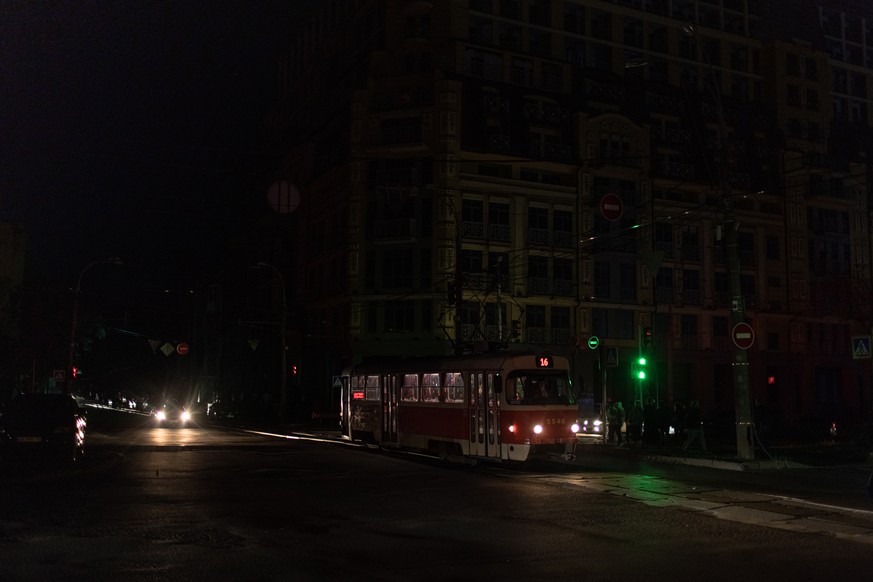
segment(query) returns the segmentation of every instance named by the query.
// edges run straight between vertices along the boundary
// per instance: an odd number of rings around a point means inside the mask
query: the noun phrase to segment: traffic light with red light
[[[640,336],[640,347],[644,348],[652,346],[653,340],[653,334],[651,326],[646,326],[641,329]]]

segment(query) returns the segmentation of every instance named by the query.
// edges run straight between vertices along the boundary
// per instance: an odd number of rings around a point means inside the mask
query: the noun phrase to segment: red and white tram
[[[532,353],[501,352],[466,356],[399,359],[357,365],[342,375],[341,424],[345,438],[382,447],[421,451],[447,458],[452,457],[501,461],[524,461],[534,456],[559,455],[569,457],[574,453],[579,428],[576,420],[577,410],[566,358]]]

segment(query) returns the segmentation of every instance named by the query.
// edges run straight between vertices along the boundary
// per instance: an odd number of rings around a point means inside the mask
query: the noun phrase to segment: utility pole
[[[445,201],[447,213],[452,214],[454,226],[454,255],[455,264],[454,283],[449,285],[448,299],[454,303],[454,355],[462,355],[463,351],[461,314],[463,301],[463,279],[462,252],[461,219],[452,198],[453,190],[445,190]]]
[[[741,282],[738,246],[738,222],[736,218],[728,180],[728,172],[730,157],[720,85],[704,45],[701,49],[710,76],[712,93],[716,102],[718,122],[717,143],[719,158],[716,162],[718,169],[718,194],[723,207],[723,227],[727,257],[731,316],[731,330],[739,323],[745,323],[745,308]],[[744,460],[754,460],[754,445],[753,440],[754,430],[751,406],[747,350],[734,343],[732,366],[733,385],[735,400],[736,444],[738,458]],[[684,32],[694,37],[699,42],[694,25],[689,24],[684,27]]]

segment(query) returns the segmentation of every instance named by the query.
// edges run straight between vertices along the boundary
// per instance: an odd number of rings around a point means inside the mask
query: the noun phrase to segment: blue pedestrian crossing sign
[[[871,359],[871,340],[870,336],[856,336],[852,338],[852,349],[853,359]]]

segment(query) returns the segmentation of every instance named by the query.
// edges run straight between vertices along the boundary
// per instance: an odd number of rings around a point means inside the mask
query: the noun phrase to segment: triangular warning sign
[[[870,344],[870,336],[853,337],[853,359],[867,359],[871,357]]]

